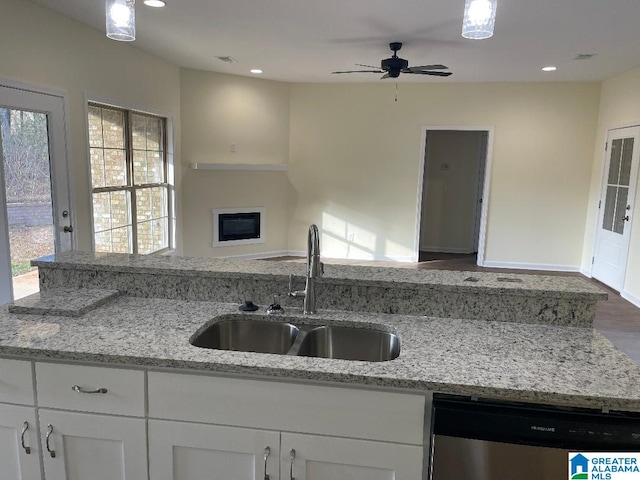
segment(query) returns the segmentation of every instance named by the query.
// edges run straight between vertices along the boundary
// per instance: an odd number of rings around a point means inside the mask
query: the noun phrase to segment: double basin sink
[[[219,317],[216,322],[197,331],[189,340],[192,345],[203,348],[301,356],[379,362],[392,360],[400,355],[400,341],[398,335],[376,328],[364,328],[342,325],[294,325],[291,320],[275,321],[271,318],[257,316],[250,318],[242,314],[230,314]]]

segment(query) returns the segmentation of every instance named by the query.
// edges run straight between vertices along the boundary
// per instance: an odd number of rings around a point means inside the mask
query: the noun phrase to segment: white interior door
[[[71,249],[73,242],[70,226],[72,217],[68,179],[65,113],[63,97],[0,85],[0,305],[4,304],[38,291],[37,272],[30,268],[29,261],[33,258]]]
[[[608,135],[607,144],[607,157],[601,195],[592,272],[592,276],[615,289],[621,291],[623,287],[630,239],[632,212],[637,183],[638,163],[638,158],[640,150],[640,126],[621,129],[611,130]]]

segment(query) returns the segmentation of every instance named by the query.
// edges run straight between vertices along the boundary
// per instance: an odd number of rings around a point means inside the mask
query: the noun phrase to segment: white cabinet
[[[429,423],[429,395],[290,382],[225,377],[203,374],[174,373],[38,362],[29,362],[0,359],[0,480],[233,480],[417,480],[424,477],[423,462],[429,444],[424,435],[424,425]]]
[[[34,394],[33,385],[32,364],[28,361],[5,359],[0,359],[0,402],[27,405],[34,405]]]
[[[41,409],[39,413],[42,441],[45,476],[46,480],[138,480],[147,478],[146,431],[144,419],[118,417],[71,412],[64,412]]]
[[[36,367],[36,373],[38,400],[39,406],[68,410],[131,416],[144,417],[145,411],[144,371],[101,367],[43,363],[37,362]]]
[[[340,479],[359,480],[416,480],[422,478],[423,460],[423,451],[421,446],[406,445],[309,435],[282,433],[281,446],[281,480],[336,480]]]
[[[39,407],[39,420],[45,480],[147,480],[147,444],[145,410],[144,371],[134,370],[45,363],[37,362],[36,367],[36,388]]]
[[[150,478],[154,480],[200,480],[204,479],[219,480],[264,480],[267,476],[271,480],[279,480],[279,454],[280,436],[278,432],[170,421],[149,420],[149,448]]]
[[[33,407],[9,405],[0,404],[0,479],[5,480],[35,480],[41,478],[40,463],[40,454],[37,437],[35,412]]]
[[[148,376],[150,480],[198,480],[205,478],[216,480],[264,480],[264,448],[270,447],[266,470],[270,480],[417,480],[423,477],[425,396],[402,393],[246,379],[150,372]]]

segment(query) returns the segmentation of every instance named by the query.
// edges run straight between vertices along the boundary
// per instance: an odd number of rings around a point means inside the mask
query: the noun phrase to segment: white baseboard
[[[621,293],[621,297],[633,304],[637,307],[640,307],[640,298],[636,297],[632,295],[628,292],[624,290]]]
[[[272,252],[267,252],[252,254],[248,254],[225,256],[214,257],[216,258],[225,259],[263,259],[276,257],[293,256],[299,256],[288,251],[274,251]],[[306,252],[304,255],[306,256]]]
[[[549,264],[503,262],[485,261],[483,267],[496,268],[519,269],[547,271],[577,272],[581,271],[579,266]]]
[[[282,251],[266,252],[254,254],[247,254],[227,256],[220,256],[214,258],[227,259],[262,259],[278,257],[306,257],[306,251],[285,250],[287,251]],[[353,257],[347,259],[340,257],[331,257],[322,255],[322,258],[334,260],[351,260],[374,261],[380,261],[404,263],[410,263],[415,262],[414,258],[409,256],[370,256],[357,258]]]
[[[421,252],[434,252],[443,253],[466,254],[470,254],[474,253],[472,249],[466,248],[458,248],[454,247],[454,248],[441,247],[425,246],[421,246],[420,249]]]
[[[592,278],[591,268],[580,268],[579,272],[585,276],[589,278]]]

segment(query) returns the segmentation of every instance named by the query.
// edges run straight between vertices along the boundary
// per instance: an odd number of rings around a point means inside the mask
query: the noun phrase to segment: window
[[[94,251],[99,252],[111,252],[148,254],[169,248],[171,235],[170,228],[171,187],[168,181],[166,119],[155,115],[98,104],[90,103],[88,116],[94,235]]]

